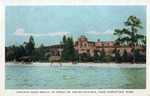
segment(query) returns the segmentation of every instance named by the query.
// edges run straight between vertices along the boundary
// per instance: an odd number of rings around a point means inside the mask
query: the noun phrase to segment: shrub
[[[119,49],[115,54],[114,59],[115,62],[117,63],[121,62],[121,58],[119,53]]]
[[[122,61],[125,62],[129,62],[130,60],[130,59],[126,50],[124,50],[122,57]]]

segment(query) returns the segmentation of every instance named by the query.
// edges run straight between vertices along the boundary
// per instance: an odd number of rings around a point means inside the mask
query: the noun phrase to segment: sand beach
[[[74,64],[70,62],[71,63],[49,63],[45,62],[47,63],[39,62],[35,62],[30,64],[16,63],[11,62],[7,62],[6,61],[5,66],[61,66],[59,67],[68,66],[73,66],[71,67],[76,66],[91,67],[95,67],[110,68],[146,68],[146,64],[138,64],[124,63],[80,63]]]

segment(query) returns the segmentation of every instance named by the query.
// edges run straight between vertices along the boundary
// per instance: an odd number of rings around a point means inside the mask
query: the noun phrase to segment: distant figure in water
[[[52,67],[52,63],[53,63],[51,60],[51,65]]]
[[[61,62],[57,63],[61,65],[59,66],[62,66],[62,63]]]
[[[60,66],[62,66],[62,63],[60,63]]]

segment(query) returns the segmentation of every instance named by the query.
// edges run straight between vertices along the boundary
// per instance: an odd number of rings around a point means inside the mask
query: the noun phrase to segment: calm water
[[[11,66],[6,66],[5,79],[5,88],[8,89],[145,89],[146,87],[146,69],[144,68],[109,68],[89,67],[59,67],[61,66],[53,67],[49,66],[43,67],[38,67],[40,66],[34,67],[29,66],[31,67]]]

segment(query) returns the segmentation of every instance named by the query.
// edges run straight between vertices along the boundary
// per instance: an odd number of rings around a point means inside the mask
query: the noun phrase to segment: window
[[[88,48],[87,53],[88,55],[90,51],[90,50]]]
[[[84,51],[84,49],[81,49],[81,51]]]

